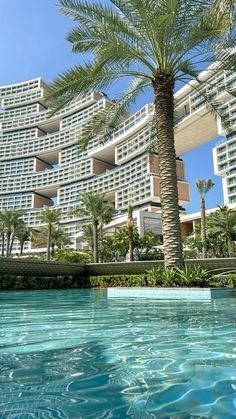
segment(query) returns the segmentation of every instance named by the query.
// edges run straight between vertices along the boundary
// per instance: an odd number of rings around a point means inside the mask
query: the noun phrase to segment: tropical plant
[[[66,231],[61,227],[53,224],[51,228],[51,257],[55,258],[54,257],[55,253],[55,248],[60,249],[64,249],[72,244],[72,243],[71,239]],[[48,227],[42,227],[39,229],[34,229],[32,232],[31,238],[32,242],[36,248],[43,248],[47,246],[48,232]]]
[[[14,209],[10,210],[5,209],[0,212],[1,236],[2,234],[2,254],[4,257],[4,251],[5,241],[6,243],[6,255],[7,257],[11,255],[14,241],[15,237],[16,239],[16,234],[17,228],[25,224],[23,223],[22,217],[24,213],[23,211]]]
[[[60,210],[57,209],[52,207],[44,207],[40,214],[40,219],[43,223],[47,224],[47,260],[51,260],[51,256],[52,236],[52,230],[54,225],[59,223],[60,214]]]
[[[61,261],[73,263],[82,263],[80,262],[86,263],[90,262],[90,256],[85,252],[80,252],[73,249],[63,248],[60,249],[58,249],[56,250],[54,259],[57,261]]]
[[[149,285],[155,286],[159,286],[163,285],[163,267],[156,266],[158,267],[153,267],[153,268],[147,271],[148,281]]]
[[[223,70],[235,70],[235,35],[233,31],[235,22],[235,0],[229,0],[110,0],[107,4],[90,2],[86,0],[60,0],[60,11],[74,20],[77,25],[66,37],[72,44],[72,51],[81,54],[87,53],[88,63],[84,65],[79,65],[59,76],[52,85],[49,96],[57,100],[54,111],[72,100],[79,94],[86,94],[92,91],[103,91],[117,81],[129,80],[130,84],[118,100],[96,115],[88,124],[81,139],[85,146],[96,133],[101,134],[101,140],[106,141],[119,122],[131,105],[146,88],[151,88],[154,95],[154,116],[152,124],[156,138],[156,144],[159,156],[160,190],[161,199],[165,262],[167,266],[179,266],[183,264],[183,258],[177,189],[176,156],[174,142],[174,91],[176,82],[188,83],[191,77],[207,88],[208,81],[199,81],[198,76],[199,70],[211,63],[218,63],[211,71],[216,75]],[[211,95],[202,93],[204,100],[219,114],[219,108]]]
[[[207,253],[207,246],[206,227],[206,212],[205,201],[206,195],[211,189],[214,185],[214,184],[211,179],[206,179],[208,180],[202,179],[198,179],[196,182],[196,186],[200,196],[201,219],[201,230],[202,250],[202,257],[206,259]]]
[[[81,195],[81,206],[75,209],[75,213],[84,220],[84,224],[86,225],[91,222],[93,233],[93,262],[96,263],[98,262],[99,246],[98,247],[99,241],[99,229],[102,225],[102,227],[110,222],[114,213],[114,205],[110,202],[106,201],[105,194],[92,194],[88,192]]]
[[[55,226],[52,227],[51,246],[51,254],[53,258],[55,254],[55,248],[62,250],[66,248],[72,244],[72,241],[70,237],[66,231],[61,227]]]
[[[210,214],[208,218],[208,224],[209,232],[218,236],[224,239],[227,249],[227,256],[233,256],[234,247],[233,243],[236,239],[236,212],[233,211],[225,205],[221,206],[220,205],[218,210]]]
[[[139,236],[135,249],[135,258],[140,261],[143,260],[145,261],[150,260],[158,260],[163,259],[163,254],[161,249],[156,247],[161,245],[160,239],[151,231],[147,231],[142,235],[144,236]]]
[[[126,257],[130,250],[131,246],[130,242],[131,236],[127,226],[122,227],[117,229],[113,238],[113,248],[115,252],[115,255],[116,259],[119,258],[126,258]],[[139,236],[137,227],[133,227],[132,232],[132,249],[136,248],[138,244]]]
[[[104,236],[101,241],[100,244],[100,248],[99,253],[100,251],[100,257],[103,262],[111,262],[116,260],[117,256],[117,250],[115,246],[115,235],[113,236]]]
[[[210,274],[208,270],[204,268],[200,265],[187,265],[180,268],[177,268],[178,277],[183,280],[182,281],[182,285],[191,286],[207,287],[209,284]]]
[[[20,245],[20,256],[22,256],[25,242],[29,241],[31,237],[31,233],[30,229],[24,224],[23,220],[21,224],[20,222],[16,229],[15,234],[16,238],[18,241]]]
[[[205,287],[209,286],[209,283],[211,275],[205,268],[200,265],[194,265],[190,264],[176,269],[170,268],[157,267],[153,268],[147,272],[148,281],[153,285],[162,286],[176,286]]]

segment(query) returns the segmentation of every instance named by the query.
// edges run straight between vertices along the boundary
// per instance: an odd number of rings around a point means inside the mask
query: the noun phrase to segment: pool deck
[[[113,288],[107,288],[107,298],[146,298],[155,299],[178,300],[210,300],[222,298],[229,298],[236,297],[236,288],[166,288],[144,287],[117,287]]]

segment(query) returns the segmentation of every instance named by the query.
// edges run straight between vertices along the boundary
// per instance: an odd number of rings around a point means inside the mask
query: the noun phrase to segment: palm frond
[[[205,199],[206,194],[211,190],[214,185],[214,184],[211,179],[198,179],[195,183],[198,191],[200,195],[201,199]]]

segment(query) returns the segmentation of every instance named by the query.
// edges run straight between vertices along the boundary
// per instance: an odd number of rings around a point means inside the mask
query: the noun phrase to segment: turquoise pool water
[[[105,290],[68,290],[62,291],[13,292],[0,294],[0,320],[1,324],[0,347],[0,419],[98,418],[133,418],[137,419],[158,418],[232,418],[236,416],[236,299],[225,299],[209,302],[191,302],[132,299],[107,299]]]

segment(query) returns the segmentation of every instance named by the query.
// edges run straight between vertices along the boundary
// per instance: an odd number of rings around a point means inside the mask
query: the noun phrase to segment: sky
[[[14,83],[42,76],[44,80],[50,82],[60,73],[73,66],[78,63],[83,64],[84,59],[77,55],[71,53],[70,45],[65,38],[67,33],[73,26],[73,21],[58,12],[58,4],[57,0],[0,0],[1,35],[0,40],[0,54],[1,58],[0,73],[0,85]],[[213,171],[212,148],[218,139],[214,140],[182,156],[185,162],[185,170],[186,178],[190,183],[191,204],[185,206],[187,212],[191,213],[199,210],[199,197],[195,185],[196,178],[212,178],[216,186],[208,193],[206,204],[207,208],[215,207],[223,203],[223,199],[221,178],[214,175]],[[135,105],[134,111],[141,107],[146,103],[150,101],[150,97],[141,97]]]

